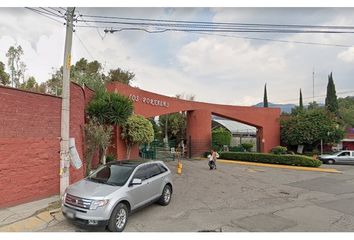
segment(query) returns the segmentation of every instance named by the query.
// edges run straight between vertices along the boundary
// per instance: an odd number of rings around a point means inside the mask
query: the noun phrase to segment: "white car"
[[[319,158],[323,163],[331,164],[338,163],[350,163],[354,164],[354,151],[352,150],[343,150],[332,154],[326,155],[320,155]]]

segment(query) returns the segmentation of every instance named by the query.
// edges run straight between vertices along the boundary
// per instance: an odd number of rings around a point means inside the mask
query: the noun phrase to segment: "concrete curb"
[[[244,165],[249,166],[268,167],[272,168],[276,168],[292,170],[307,171],[317,172],[334,173],[342,173],[342,172],[335,169],[318,168],[308,167],[295,166],[276,164],[258,163],[254,162],[238,161],[234,160],[230,160],[218,159],[217,162],[228,163]],[[203,158],[199,157],[200,158],[192,158],[195,160],[207,160],[207,158]]]
[[[0,227],[0,232],[32,232],[39,231],[44,229],[50,225],[55,224],[64,220],[64,218],[61,212],[60,208],[52,210],[42,212],[30,217],[10,224]]]

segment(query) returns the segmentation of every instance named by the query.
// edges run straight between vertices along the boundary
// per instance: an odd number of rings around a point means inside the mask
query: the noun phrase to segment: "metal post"
[[[321,156],[323,153],[323,139],[321,139],[321,144],[320,142],[321,146],[320,145],[321,148]]]
[[[61,120],[61,130],[60,153],[60,196],[63,195],[66,188],[69,184],[69,169],[70,165],[69,144],[69,138],[70,104],[70,77],[71,55],[72,40],[73,28],[73,19],[75,8],[71,7],[68,7],[67,10],[66,35],[65,44],[64,61],[63,66],[63,82],[62,97]]]

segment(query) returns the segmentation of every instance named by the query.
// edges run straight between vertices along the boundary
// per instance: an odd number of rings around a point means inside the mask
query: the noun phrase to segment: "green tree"
[[[62,94],[62,87],[63,71],[63,67],[59,68],[61,69],[54,70],[53,68],[54,72],[52,74],[50,79],[46,81],[46,85],[47,91],[50,95],[51,94],[58,96],[61,96]]]
[[[101,64],[97,61],[88,62],[86,58],[82,58],[71,66],[70,75],[70,80],[82,86],[85,85],[95,91],[103,91],[105,87],[104,86],[104,79],[105,77],[103,73]],[[54,70],[50,79],[46,83],[49,93],[59,96],[61,96],[62,92],[63,66],[58,69]]]
[[[154,137],[154,132],[153,127],[150,121],[142,116],[133,114],[128,119],[126,123],[123,128],[122,134],[122,138],[125,140],[127,148],[127,159],[130,159],[130,155],[132,146],[136,144],[138,144],[149,143],[153,141]]]
[[[155,139],[159,139],[162,140],[162,131],[160,125],[158,124],[157,123],[154,118],[149,118],[148,120],[150,121],[153,127],[154,133],[154,135]]]
[[[327,94],[326,93],[325,105],[326,109],[331,112],[337,114],[338,112],[338,103],[336,93],[335,86],[332,75],[332,71],[328,77]]]
[[[183,139],[185,139],[187,123],[185,114],[178,112],[176,113],[168,114],[159,116],[159,125],[161,129],[161,131],[165,133],[166,127],[166,122],[167,124],[167,135],[169,140],[176,140],[176,143],[178,143]]]
[[[266,85],[265,83],[264,90],[264,96],[263,101],[263,105],[266,109],[268,107],[268,103],[267,92]]]
[[[348,128],[353,128],[354,126],[354,97],[352,97],[347,96],[347,97],[338,99],[339,111],[339,115],[343,125]]]
[[[20,83],[20,88],[25,90],[34,91],[39,91],[39,87],[38,83],[37,83],[35,78],[32,76],[28,78],[27,81],[26,81],[21,84]]]
[[[22,48],[20,45],[16,47],[12,46],[8,49],[6,56],[8,59],[8,66],[10,70],[10,75],[12,87],[14,87],[18,88],[20,85],[20,79],[24,79],[24,74],[26,67],[26,65],[21,61],[21,57],[24,53]]]
[[[5,72],[5,65],[4,63],[0,61],[0,84],[5,86],[10,84],[10,82],[9,78],[10,78],[9,74]]]
[[[102,68],[101,64],[97,61],[88,62],[85,58],[82,58],[74,64],[71,68],[70,74],[71,78],[72,81],[77,83],[82,86],[84,84],[95,91],[102,91],[104,88],[104,83],[103,81],[104,75],[102,72]]]
[[[116,93],[111,93],[104,91],[96,92],[95,96],[90,102],[87,107],[87,114],[92,118],[96,118],[100,124],[111,125],[115,125],[124,126],[128,118],[133,112],[133,102],[128,97],[120,95]]]
[[[317,109],[313,110],[308,110],[300,113],[296,115],[292,115],[286,118],[281,120],[281,139],[283,143],[289,146],[304,145],[310,148],[318,147],[322,138],[324,143],[336,143],[343,138],[344,132],[337,122],[333,114],[329,113],[322,109]]]
[[[84,125],[85,143],[85,152],[84,157],[86,164],[86,175],[89,175],[92,167],[92,159],[97,150],[100,154],[101,164],[105,164],[106,155],[107,149],[110,145],[111,138],[113,129],[112,126],[106,126],[101,124],[94,118],[89,120],[87,124]]]
[[[322,107],[315,101],[311,102],[310,102],[308,106],[308,110],[312,110],[320,109],[324,108]]]
[[[214,129],[212,132],[212,148],[213,148],[218,151],[220,151],[223,147],[225,145],[229,146],[231,141],[232,136],[230,132],[231,131],[229,131],[222,127],[221,127]]]
[[[119,82],[130,85],[132,80],[134,79],[135,75],[135,74],[129,71],[122,70],[122,69],[118,67],[117,69],[112,69],[110,70],[106,79],[107,82]]]

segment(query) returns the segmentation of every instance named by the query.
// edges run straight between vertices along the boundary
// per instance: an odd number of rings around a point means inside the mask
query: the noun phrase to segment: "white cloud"
[[[351,47],[344,51],[339,53],[337,56],[340,60],[347,62],[353,62],[354,60],[354,47]]]
[[[224,104],[251,105],[263,100],[263,85],[267,82],[268,98],[270,102],[284,101],[297,98],[299,88],[303,88],[303,97],[312,96],[312,69],[316,71],[315,92],[317,96],[325,91],[328,73],[333,70],[337,91],[354,88],[353,84],[349,80],[354,73],[352,66],[354,59],[354,48],[340,48],[266,41],[258,41],[249,39],[181,33],[148,34],[141,32],[131,32],[125,31],[108,35],[102,40],[95,29],[78,28],[73,37],[72,59],[73,63],[82,57],[92,61],[91,56],[103,64],[106,71],[118,67],[132,71],[136,74],[135,84],[143,89],[171,96],[178,93],[195,94],[197,100]],[[354,25],[353,9],[301,9],[221,8],[208,10],[200,9],[112,8],[79,8],[80,13],[110,16],[135,17],[161,19],[208,21],[212,20],[221,22],[317,24],[326,25]],[[27,75],[33,75],[41,82],[47,80],[53,68],[57,68],[62,65],[63,59],[65,28],[50,20],[24,9],[10,9],[2,8],[0,12],[0,61],[7,62],[5,54],[9,46],[17,43],[22,45],[25,53],[24,59],[28,67]],[[245,36],[281,39],[289,41],[302,41],[352,45],[351,35],[329,34],[267,35],[241,33],[237,36]],[[77,36],[83,41],[89,52],[83,47]]]

